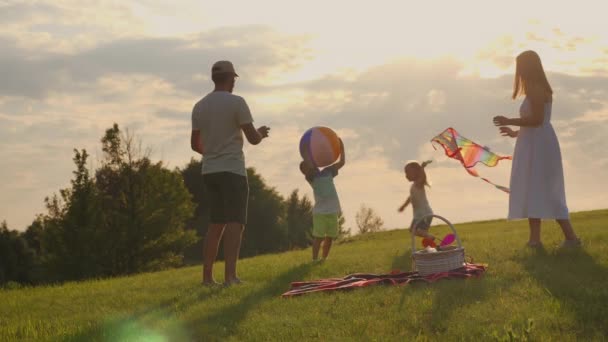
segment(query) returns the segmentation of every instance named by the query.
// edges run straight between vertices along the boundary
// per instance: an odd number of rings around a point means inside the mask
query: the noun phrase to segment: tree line
[[[182,168],[169,169],[162,161],[152,162],[148,151],[143,151],[132,135],[123,132],[115,124],[106,130],[101,140],[102,160],[94,171],[89,170],[89,153],[84,149],[74,151],[74,170],[70,186],[45,199],[46,212],[38,215],[24,232],[10,230],[6,222],[0,222],[0,285],[11,283],[32,284],[53,283],[74,280],[119,276],[198,263],[202,260],[202,243],[209,220],[209,205],[202,180],[201,162],[193,159]],[[247,171],[250,190],[248,220],[240,255],[244,257],[308,247],[312,241],[312,202],[295,190],[285,199],[273,187],[269,186],[255,169],[249,167]],[[342,236],[349,234],[344,226],[345,220],[340,216],[340,232]]]

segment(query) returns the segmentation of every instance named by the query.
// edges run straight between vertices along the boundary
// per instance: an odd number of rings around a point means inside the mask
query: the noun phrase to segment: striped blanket
[[[476,277],[480,277],[485,271],[487,266],[483,264],[466,263],[464,267],[446,272],[438,273],[425,276],[418,275],[418,272],[404,272],[394,271],[388,274],[375,274],[357,273],[348,275],[342,278],[332,278],[309,281],[291,282],[291,289],[283,294],[282,297],[291,297],[308,293],[347,290],[376,285],[396,285],[400,286],[415,282],[421,282],[432,283],[442,279],[458,279]]]

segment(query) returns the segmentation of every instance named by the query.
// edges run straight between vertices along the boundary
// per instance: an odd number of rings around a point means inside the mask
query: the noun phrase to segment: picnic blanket
[[[375,274],[357,273],[348,275],[342,278],[333,278],[308,281],[292,282],[290,290],[281,295],[283,297],[291,297],[308,293],[333,291],[342,290],[349,290],[364,287],[378,285],[393,285],[402,286],[414,282],[421,282],[432,283],[442,279],[459,279],[475,277],[480,277],[485,271],[487,266],[483,264],[466,263],[464,267],[446,272],[437,273],[425,276],[420,275],[417,271],[413,272],[404,272],[394,271],[388,274]]]

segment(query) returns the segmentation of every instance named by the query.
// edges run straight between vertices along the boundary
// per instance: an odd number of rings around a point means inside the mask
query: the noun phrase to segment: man
[[[202,165],[203,179],[209,195],[210,215],[210,224],[204,240],[203,259],[203,285],[217,285],[213,277],[213,265],[217,256],[219,242],[224,234],[225,286],[241,283],[236,271],[243,230],[247,220],[248,185],[243,148],[243,131],[249,143],[256,145],[267,137],[270,129],[265,126],[255,129],[249,107],[243,98],[232,94],[237,74],[232,63],[228,61],[217,61],[212,68],[212,79],[215,85],[214,90],[199,101],[193,108],[192,119],[191,148],[203,156]]]

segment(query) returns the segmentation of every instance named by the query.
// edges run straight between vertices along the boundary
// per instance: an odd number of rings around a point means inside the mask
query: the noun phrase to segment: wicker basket
[[[465,263],[465,253],[458,235],[453,225],[446,219],[438,215],[428,215],[418,220],[411,228],[412,244],[412,263],[413,269],[423,276],[436,273],[444,272],[463,267]],[[446,246],[436,252],[428,253],[423,250],[415,251],[415,228],[418,222],[429,217],[435,217],[445,222],[451,229],[455,236],[458,246]]]

